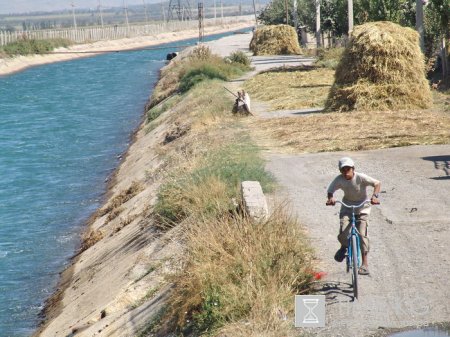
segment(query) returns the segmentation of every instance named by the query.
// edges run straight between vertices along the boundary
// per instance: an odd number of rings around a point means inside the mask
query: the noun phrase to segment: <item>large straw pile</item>
[[[419,47],[419,38],[417,33],[409,28],[405,28],[390,22],[374,22],[355,27],[351,40],[336,70],[335,81],[330,91],[326,104],[326,109],[343,111],[354,110],[396,110],[424,108],[431,106],[432,100],[429,85],[425,77],[425,65],[423,55]]]
[[[294,28],[287,25],[272,25],[268,26],[264,26],[256,30],[250,43],[250,50],[253,51],[254,55],[279,55],[300,54],[301,50],[298,42],[298,38]]]

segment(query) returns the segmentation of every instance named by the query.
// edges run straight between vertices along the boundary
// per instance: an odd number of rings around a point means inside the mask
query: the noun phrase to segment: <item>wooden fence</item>
[[[0,47],[24,38],[41,40],[44,39],[63,38],[78,43],[90,42],[104,40],[111,40],[132,37],[155,35],[166,32],[174,32],[189,29],[194,29],[198,27],[198,20],[191,20],[189,21],[173,21],[160,23],[150,24],[129,25],[129,26],[120,25],[101,27],[84,27],[76,29],[60,29],[42,30],[20,31],[10,32],[4,31],[0,31]],[[218,25],[242,22],[251,20],[252,16],[238,16],[234,17],[228,17],[213,19],[205,19],[204,21],[206,26]]]

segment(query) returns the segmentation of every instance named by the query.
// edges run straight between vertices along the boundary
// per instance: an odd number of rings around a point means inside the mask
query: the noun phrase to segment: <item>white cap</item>
[[[352,159],[349,157],[344,157],[339,160],[339,170],[340,170],[344,167],[354,167],[354,163]]]

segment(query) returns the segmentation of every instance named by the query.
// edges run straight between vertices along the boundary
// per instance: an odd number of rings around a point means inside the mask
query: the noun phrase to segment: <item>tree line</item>
[[[348,0],[272,0],[268,6],[260,13],[259,20],[265,24],[287,24],[294,25],[294,8],[297,8],[297,18],[299,26],[302,26],[313,33],[316,28],[316,5],[320,3],[320,23],[321,31],[331,34],[336,37],[341,37],[347,35],[348,29]],[[355,25],[375,21],[390,21],[405,26],[414,28],[416,24],[416,0],[353,0],[354,18]],[[450,0],[422,0],[424,8],[424,27],[425,33],[424,37],[425,47],[424,53],[429,58],[436,54],[444,47],[442,42],[450,40]]]

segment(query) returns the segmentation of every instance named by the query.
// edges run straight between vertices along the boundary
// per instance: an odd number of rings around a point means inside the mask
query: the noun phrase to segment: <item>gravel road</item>
[[[419,146],[350,153],[327,153],[296,155],[268,154],[268,168],[281,183],[283,196],[288,200],[304,225],[320,260],[319,268],[328,274],[318,286],[319,292],[326,295],[326,328],[310,330],[321,336],[368,336],[380,329],[408,327],[427,323],[448,321],[450,317],[450,197],[450,145],[440,146]],[[360,276],[360,300],[353,301],[350,285],[351,276],[345,272],[344,262],[340,264],[333,260],[334,253],[339,247],[336,237],[338,229],[338,207],[325,207],[326,188],[338,171],[337,166],[338,158],[348,154],[356,161],[356,170],[370,175],[382,181],[381,206],[373,207],[369,228],[371,243],[369,260],[371,276]]]

